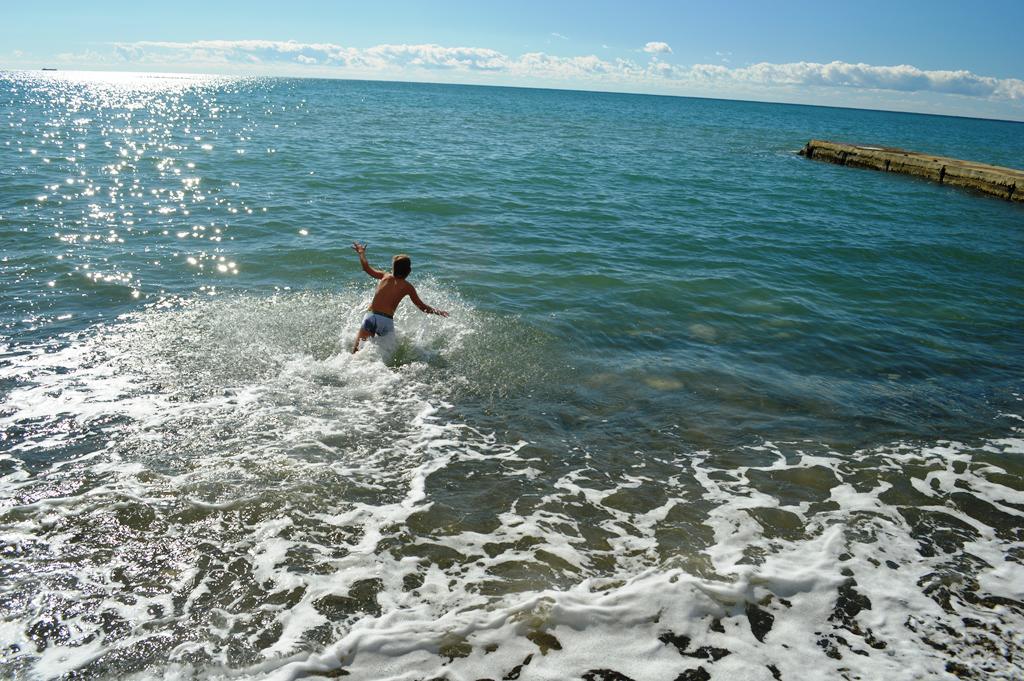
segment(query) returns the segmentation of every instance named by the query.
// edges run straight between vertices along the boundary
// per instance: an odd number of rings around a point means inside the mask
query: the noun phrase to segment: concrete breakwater
[[[1024,202],[1024,171],[981,163],[886,147],[846,144],[812,139],[798,153],[803,156],[842,165],[917,176],[943,184],[966,188],[1013,201]]]

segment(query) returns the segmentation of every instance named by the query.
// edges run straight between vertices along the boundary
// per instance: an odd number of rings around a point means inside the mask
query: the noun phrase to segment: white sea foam
[[[352,679],[512,678],[567,679],[605,668],[638,680],[669,680],[700,666],[714,679],[952,678],[952,673],[1007,679],[1020,677],[1024,624],[1021,524],[1024,495],[1010,476],[1022,439],[1014,437],[980,443],[897,444],[845,455],[811,443],[766,443],[740,451],[630,452],[625,464],[609,464],[608,453],[569,445],[553,455],[536,443],[482,431],[457,414],[452,391],[477,389],[488,368],[464,365],[484,327],[468,308],[451,318],[399,317],[401,340],[393,349],[372,344],[354,357],[337,328],[356,329],[361,308],[355,295],[227,299],[152,310],[16,359],[1,376],[14,383],[0,417],[11,443],[1,457],[0,544],[5,559],[0,636],[8,643],[0,668],[14,677],[103,676],[296,679],[344,670]],[[428,286],[431,297],[458,309],[458,299]]]

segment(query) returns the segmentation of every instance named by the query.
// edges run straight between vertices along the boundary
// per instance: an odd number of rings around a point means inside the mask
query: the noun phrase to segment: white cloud
[[[696,65],[686,68],[677,68],[676,76],[683,79],[692,78],[697,80],[763,86],[803,86],[886,90],[902,92],[930,92],[987,98],[1024,99],[1024,81],[1015,79],[999,79],[977,75],[965,70],[951,71],[942,70],[926,71],[909,65],[875,66],[861,63],[855,64],[835,61],[827,64],[802,62],[785,64],[761,63],[734,69],[718,65]]]
[[[557,38],[564,40],[568,40],[568,37],[564,35],[557,32],[552,32],[550,35]]]
[[[56,59],[58,63],[77,65],[94,65],[107,63],[111,61],[109,56],[94,50],[88,49],[80,53],[70,53],[68,52],[56,54]]]
[[[643,49],[644,52],[655,54],[672,54],[672,49],[666,42],[648,42]]]
[[[566,57],[531,51],[515,57],[483,47],[451,47],[434,44],[383,44],[363,49],[335,44],[261,40],[205,40],[189,42],[144,41],[114,44],[113,55],[88,54],[91,61],[147,66],[214,68],[260,64],[266,67],[290,64],[293,70],[314,67],[338,74],[369,74],[397,78],[431,78],[430,73],[445,72],[456,74],[447,78],[477,78],[489,82],[557,82],[603,88],[649,89],[684,93],[698,91],[706,94],[728,96],[737,92],[765,94],[782,89],[889,92],[955,95],[999,101],[1024,101],[1024,80],[987,77],[967,71],[927,71],[909,65],[879,66],[834,61],[826,64],[803,62],[778,64],[762,63],[733,68],[725,64],[674,65],[653,57],[647,64],[625,59],[606,59],[593,55]],[[648,42],[643,51],[655,56],[671,54],[671,48],[663,42]]]
[[[381,45],[361,51],[347,52],[338,56],[343,60],[360,64],[364,63],[387,66],[409,66],[432,69],[502,70],[508,67],[509,58],[497,51],[485,48],[459,47],[446,47],[434,44],[418,45],[406,45]]]

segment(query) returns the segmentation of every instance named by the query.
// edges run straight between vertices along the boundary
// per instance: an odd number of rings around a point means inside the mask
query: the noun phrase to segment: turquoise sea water
[[[1024,156],[1024,124],[816,107],[578,92],[372,82],[138,75],[0,73],[0,331],[0,642],[0,671],[17,678],[208,677],[504,678],[593,678],[674,679],[701,666],[711,678],[1018,678],[1024,670],[1023,466],[1024,214],[1021,206],[909,178],[810,162],[794,154],[811,137],[888,145],[1019,167]],[[422,299],[453,314],[447,320],[400,308],[397,345],[346,353],[373,289],[348,245],[358,238],[379,267],[406,251]]]

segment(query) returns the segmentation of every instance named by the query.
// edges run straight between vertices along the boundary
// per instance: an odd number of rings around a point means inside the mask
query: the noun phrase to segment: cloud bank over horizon
[[[636,58],[603,58],[596,55],[563,56],[537,51],[513,56],[485,47],[452,47],[435,44],[383,44],[362,48],[336,44],[269,40],[200,40],[187,42],[157,41],[120,42],[111,44],[106,53],[93,50],[84,55],[62,54],[59,59],[109,68],[199,68],[216,70],[265,69],[297,75],[326,75],[393,78],[422,78],[442,74],[449,79],[470,75],[475,82],[559,83],[582,87],[646,89],[658,92],[686,94],[687,90],[764,91],[795,88],[947,95],[1018,105],[1024,98],[1024,80],[980,75],[966,70],[924,70],[908,64],[878,65],[837,61],[829,62],[758,63],[741,66],[710,64],[679,65],[666,61],[673,53],[668,43],[653,41],[635,49]]]

